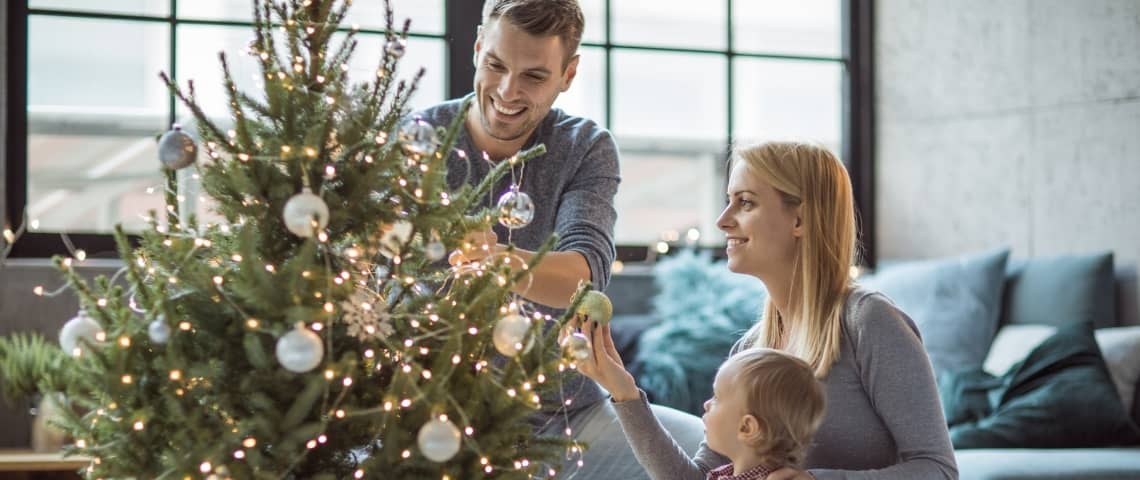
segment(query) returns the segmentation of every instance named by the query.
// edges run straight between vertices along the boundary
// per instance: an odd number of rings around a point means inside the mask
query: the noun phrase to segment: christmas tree
[[[567,437],[535,437],[531,414],[558,409],[560,377],[585,350],[584,337],[576,333],[558,348],[559,322],[538,313],[511,293],[554,239],[527,265],[507,252],[452,269],[439,262],[448,252],[462,247],[468,233],[488,229],[492,221],[520,227],[528,221],[525,200],[510,196],[493,209],[474,205],[510,167],[542,153],[541,146],[501,162],[486,180],[455,192],[446,189],[446,162],[462,120],[439,127],[409,117],[408,102],[416,83],[396,80],[409,28],[395,29],[389,7],[385,53],[371,82],[351,84],[346,66],[356,44],[352,30],[336,49],[331,41],[351,2],[292,0],[278,4],[257,0],[254,5],[255,35],[248,52],[259,63],[264,96],[237,90],[225,54],[220,55],[230,110],[229,120],[211,120],[196,103],[193,85],[161,77],[193,114],[206,159],[198,163],[198,142],[178,127],[163,135],[158,147],[168,178],[166,221],[156,216],[136,247],[117,231],[125,282],[102,278],[89,285],[78,277],[69,258],[56,261],[81,300],[82,310],[61,332],[61,345],[69,357],[67,384],[49,386],[65,391],[70,407],[60,422],[75,439],[67,452],[92,457],[89,478],[529,478],[550,476],[582,447]],[[209,224],[176,209],[175,169],[195,168],[222,221]]]

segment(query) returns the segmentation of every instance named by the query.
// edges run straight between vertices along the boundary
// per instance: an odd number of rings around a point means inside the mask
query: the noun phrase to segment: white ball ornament
[[[158,145],[159,160],[168,169],[175,170],[184,168],[194,163],[197,155],[197,146],[192,137],[183,132],[179,124],[173,124],[172,129],[161,135]]]
[[[582,333],[575,332],[561,340],[561,346],[564,356],[573,361],[583,361],[589,359],[591,354],[591,346],[588,338]]]
[[[422,454],[430,460],[439,463],[446,462],[455,456],[459,452],[461,441],[461,432],[451,421],[444,418],[435,417],[424,424],[419,431],[417,437],[417,444]]]
[[[153,343],[158,344],[164,344],[168,342],[171,336],[172,330],[166,321],[164,316],[159,316],[148,325],[148,336]]]
[[[288,200],[283,211],[283,217],[288,230],[299,237],[306,238],[313,236],[315,231],[323,230],[327,226],[329,217],[329,208],[322,199],[306,187],[302,192],[295,195]]]
[[[428,258],[433,261],[438,261],[444,258],[447,253],[446,248],[442,242],[437,241],[433,241],[428,243],[425,249],[425,253]]]
[[[324,355],[324,347],[319,336],[314,332],[298,324],[298,327],[282,336],[277,342],[275,351],[277,359],[285,369],[297,373],[304,373],[310,371],[319,365]]]
[[[515,313],[511,313],[498,320],[494,327],[492,338],[494,346],[499,353],[509,357],[517,355],[520,351],[520,347],[525,351],[529,351],[534,342],[533,335],[524,347],[522,344],[531,328],[531,321],[528,317]]]
[[[390,225],[386,225],[381,229],[380,252],[386,257],[391,258],[401,253],[401,249],[411,238],[414,231],[414,225],[407,221],[401,220]]]
[[[85,310],[80,310],[77,315],[64,324],[60,332],[60,345],[65,353],[78,356],[87,353],[89,347],[103,342],[105,335],[102,326],[95,320],[87,314]],[[80,341],[85,340],[86,345]]]
[[[498,221],[501,225],[510,229],[515,229],[524,227],[530,223],[533,219],[535,214],[535,204],[528,194],[520,191],[517,185],[512,185],[509,191],[500,196],[497,203],[498,215]]]

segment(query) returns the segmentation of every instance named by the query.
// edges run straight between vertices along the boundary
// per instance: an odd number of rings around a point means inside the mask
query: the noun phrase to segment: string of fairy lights
[[[381,348],[364,348],[358,359],[375,373],[387,368],[410,379],[442,379],[460,368],[470,368],[489,379],[507,397],[524,399],[536,410],[543,406],[536,389],[550,378],[542,371],[529,372],[520,383],[507,385],[496,380],[492,363],[472,352],[452,355],[446,371],[432,371],[415,358],[433,355],[427,341],[460,331],[475,337],[483,333],[460,313],[452,322],[442,317],[431,302],[419,313],[395,313],[395,302],[380,294],[386,284],[398,287],[400,295],[432,294],[414,276],[401,274],[400,267],[418,234],[411,222],[399,221],[385,227],[375,244],[334,245],[327,231],[330,209],[304,174],[302,190],[287,201],[282,214],[286,228],[300,239],[315,238],[323,252],[326,286],[312,291],[326,318],[297,323],[277,340],[275,355],[282,368],[301,374],[316,370],[325,360],[325,352],[333,352],[332,335],[320,335],[340,315],[354,312],[373,319],[360,327],[360,336],[379,342]],[[102,296],[77,279],[75,265],[86,261],[86,252],[69,247],[72,255],[57,262],[70,280],[59,289],[48,291],[36,285],[33,294],[52,298],[73,287],[85,306],[60,331],[61,348],[81,359],[95,349],[129,349],[145,343],[127,333],[112,337],[103,327],[111,318],[104,310],[125,303],[129,310],[150,320],[145,336],[151,345],[165,345],[176,337],[190,342],[197,331],[193,318],[172,323],[163,313],[166,298],[140,286],[153,283],[158,293],[183,284],[180,271],[215,246],[208,235],[228,235],[245,224],[207,224],[191,230],[176,205],[166,205],[168,225],[151,218],[151,229],[165,237],[163,245],[172,249],[187,247],[181,261],[167,271],[140,252],[113,275],[110,285],[126,274],[134,280],[121,299]],[[431,418],[417,431],[418,452],[433,462],[446,463],[465,445],[479,456],[483,472],[531,469],[531,460],[525,457],[497,465],[475,440],[477,433],[460,401],[444,389],[444,406],[433,406]],[[321,431],[303,444],[308,452],[328,443],[328,424],[369,415],[386,415],[408,409],[430,398],[416,380],[401,382],[409,389],[405,396],[387,396],[375,407],[352,410],[341,404],[357,380],[353,373],[327,368],[321,372],[326,382]],[[532,349],[543,323],[553,321],[513,295],[500,309],[491,334],[494,349],[509,359]],[[458,282],[468,287],[474,279],[490,275],[500,288],[526,281],[524,292],[531,287],[530,265],[507,249],[499,251],[487,246],[463,245],[467,248],[484,248],[484,259],[449,268],[441,286]],[[264,148],[259,142],[244,142],[240,124],[226,132],[226,143],[206,142],[206,156],[215,162],[272,162],[281,166],[298,160],[305,164],[325,156],[321,146],[281,145],[277,154],[267,155],[238,146]],[[245,318],[242,328],[253,333],[265,331],[267,323],[248,313],[226,288],[231,276],[252,265],[272,276],[285,269],[271,262],[256,265],[236,251],[210,259],[209,293]],[[404,167],[418,175],[428,175],[444,159],[435,127],[419,119],[410,119],[400,124],[394,144],[409,157]],[[194,179],[201,178],[196,141],[176,125],[159,140],[159,160],[170,172],[195,166]],[[511,230],[527,225],[533,217],[534,204],[520,188],[512,167],[529,159],[517,154],[506,161],[512,169],[512,188],[498,200],[499,223]],[[302,56],[293,56],[290,70],[268,71],[279,62],[268,39],[269,49],[254,51],[266,71],[265,82],[281,82],[285,89],[307,88],[303,82],[292,82],[293,75],[304,75],[313,65]],[[246,460],[263,442],[253,435],[241,436],[240,442],[228,450],[230,458],[203,458],[197,470],[208,478],[225,478],[230,474],[225,462]],[[125,412],[114,401],[96,410],[90,421],[92,427],[102,422],[126,423],[132,431],[146,431],[149,419],[144,412]],[[559,343],[565,355],[557,365],[558,374],[577,368],[575,363],[589,357],[589,340],[581,333],[567,333]],[[405,196],[423,204],[451,205],[448,191],[428,192],[411,175],[395,179]],[[181,368],[171,368],[164,377],[179,398],[208,381]],[[440,261],[447,251],[433,231],[423,251],[428,260]],[[385,50],[390,58],[403,56],[407,40],[390,35]],[[392,339],[390,322],[404,322],[420,334]],[[333,288],[354,284],[357,294],[341,303],[334,302]],[[582,467],[582,447],[575,440],[566,453]],[[376,132],[368,137],[379,147],[389,145],[390,132]],[[211,408],[238,432],[237,420],[214,404]],[[123,372],[118,382],[127,388],[139,382],[137,376]],[[327,182],[339,174],[334,161],[322,169]],[[307,23],[304,30],[309,36],[332,24]],[[455,308],[459,304],[441,288],[433,293]],[[391,77],[391,68],[377,69],[377,82]],[[4,239],[10,246],[21,233],[4,230]],[[92,446],[86,438],[76,438],[73,445],[82,450]],[[366,260],[373,251],[386,258],[384,264]],[[351,267],[334,272],[332,256]],[[338,105],[338,98],[330,93],[323,100],[331,107]],[[284,32],[300,24],[288,18],[281,27]],[[105,460],[94,455],[88,474]],[[567,407],[574,402],[560,390],[560,402]],[[408,460],[413,454],[412,448],[403,448],[399,457]],[[356,160],[371,164],[376,158],[365,153]],[[269,206],[254,197],[246,206]],[[340,385],[340,392],[329,398],[331,385]],[[353,478],[363,478],[368,472],[357,468]],[[231,105],[236,116],[243,115],[236,101]],[[227,84],[232,93],[237,91],[227,72]],[[318,85],[333,80],[317,74]],[[315,272],[304,270],[300,277],[310,278]],[[568,425],[564,434],[573,440],[573,431]],[[554,467],[546,467],[550,477],[558,473]],[[327,140],[336,145],[335,129]],[[305,459],[303,452],[289,469]],[[340,63],[340,71],[348,72],[347,63]],[[466,159],[466,153],[456,149],[458,157]],[[569,425],[566,409],[561,420]],[[185,198],[171,191],[180,202]]]

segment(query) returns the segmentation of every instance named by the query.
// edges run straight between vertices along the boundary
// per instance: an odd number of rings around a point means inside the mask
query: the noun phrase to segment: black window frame
[[[873,0],[841,0],[842,55],[839,60],[845,73],[842,96],[842,143],[840,155],[848,166],[859,216],[862,263],[870,267],[875,264],[874,213],[874,120]],[[166,17],[78,12],[28,8],[27,0],[15,0],[7,4],[6,32],[7,54],[3,91],[6,96],[4,108],[4,201],[5,227],[17,231],[25,220],[23,212],[27,203],[27,49],[28,19],[30,14],[170,23],[170,74],[176,78],[177,25],[250,26],[252,22],[238,21],[183,19],[176,16],[178,0],[170,0],[170,13]],[[727,47],[723,49],[689,49],[614,43],[612,39],[612,0],[604,0],[604,35],[602,43],[583,42],[583,46],[604,48],[605,57],[605,118],[596,120],[608,127],[613,119],[613,53],[618,50],[677,52],[725,55],[727,59],[727,117],[725,155],[732,141],[733,119],[733,59],[742,57],[786,59],[810,61],[837,61],[830,58],[772,54],[743,53],[733,50],[733,0],[726,0]],[[447,97],[456,98],[470,93],[474,71],[471,55],[483,2],[468,0],[445,0],[444,31],[442,35],[415,34],[420,37],[444,39],[447,44],[445,72]],[[117,256],[111,234],[63,234],[56,232],[25,232],[12,247],[11,257],[49,257],[56,254],[66,254],[73,248],[84,249],[90,258]],[[618,245],[618,258],[624,261],[637,261],[648,257],[650,245]],[[170,96],[169,123],[174,123],[174,99]]]

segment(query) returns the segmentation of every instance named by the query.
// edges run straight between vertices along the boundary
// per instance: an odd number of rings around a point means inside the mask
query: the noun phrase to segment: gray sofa
[[[1140,446],[1133,447],[1074,449],[965,449],[956,451],[960,477],[965,480],[1067,479],[1105,480],[1112,479],[1140,479]],[[644,332],[658,325],[660,321],[653,306],[658,287],[654,284],[654,270],[651,266],[628,266],[613,278],[607,290],[614,303],[616,317],[613,322],[616,340],[627,362],[638,376],[637,354],[638,340]],[[1099,326],[1106,327],[1140,325],[1137,313],[1137,275],[1135,267],[1115,268],[1116,320]],[[1140,401],[1136,401],[1131,412],[1133,418],[1140,426]],[[710,352],[709,355],[723,355],[723,352]]]

